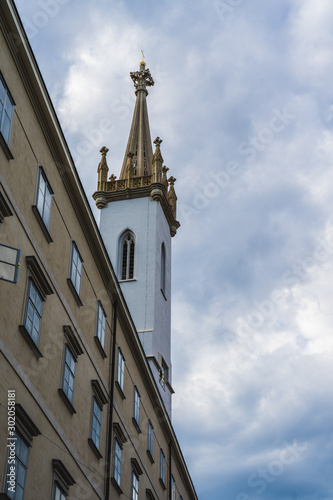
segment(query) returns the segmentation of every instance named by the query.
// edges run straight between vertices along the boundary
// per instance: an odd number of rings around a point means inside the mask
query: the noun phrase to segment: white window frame
[[[139,492],[139,479],[134,471],[132,471],[132,485],[131,500],[138,500]]]
[[[100,445],[101,429],[102,409],[97,400],[95,396],[93,396],[93,407],[92,411],[91,432],[91,438],[95,445],[99,451]]]
[[[160,449],[160,478],[165,484],[165,456],[162,449]]]
[[[171,474],[171,500],[176,500],[176,495],[175,480],[173,476]]]
[[[98,338],[103,348],[104,348],[105,342],[106,319],[106,315],[104,311],[103,307],[100,301],[98,299],[98,307],[97,320],[96,335]]]
[[[54,493],[53,500],[66,500],[66,496],[63,491],[57,483],[55,483],[54,488]]]
[[[11,95],[1,72],[0,73],[0,130],[1,134],[5,141],[7,145],[9,145],[10,139],[14,107],[15,103]]]
[[[23,438],[20,434],[16,432],[14,437],[15,441],[15,492],[14,497],[9,496],[12,492],[8,490],[10,484],[6,481],[5,493],[7,493],[9,497],[15,500],[16,494],[19,490],[17,489],[20,488],[23,492],[22,499],[24,495],[25,486],[29,455],[29,445]],[[8,460],[7,474],[9,473],[11,464]],[[22,478],[22,470],[23,472],[23,484],[19,484],[19,478]],[[22,450],[24,450],[24,454],[21,454]],[[21,471],[21,473],[18,472]]]
[[[124,390],[124,377],[125,361],[124,357],[120,348],[121,347],[118,347],[117,364],[117,381],[122,391]]]
[[[134,386],[134,400],[133,417],[139,427],[140,424],[140,395],[136,386]]]
[[[82,276],[82,265],[83,261],[77,247],[76,243],[72,240],[71,258],[70,271],[70,279],[78,296],[80,296],[80,292]]]
[[[36,200],[36,206],[41,217],[47,229],[49,229],[51,214],[51,209],[53,193],[52,189],[49,183],[43,168],[40,165],[39,169],[38,184]]]
[[[41,325],[43,304],[44,300],[37,287],[33,279],[29,278],[27,297],[26,302],[26,306],[24,320],[24,326],[26,330],[29,334],[35,345],[38,346]]]
[[[152,457],[153,455],[153,447],[154,433],[154,429],[152,423],[149,418],[148,423],[148,441],[147,448]]]
[[[74,384],[75,380],[75,376],[76,360],[68,344],[65,344],[65,349],[64,362],[63,371],[62,390],[66,395],[71,404],[73,403]],[[69,381],[72,380],[72,389],[71,389]],[[65,374],[68,374],[68,380],[66,380]],[[68,353],[68,358],[66,357]],[[70,361],[70,363],[67,362]]]
[[[121,478],[121,469],[122,449],[116,437],[114,440],[114,463],[113,476],[116,482],[119,486],[120,488]]]

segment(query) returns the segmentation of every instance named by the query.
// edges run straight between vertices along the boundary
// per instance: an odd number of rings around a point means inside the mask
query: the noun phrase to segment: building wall
[[[17,413],[22,408],[36,428],[29,440],[30,448],[25,488],[25,500],[52,499],[56,470],[51,461],[58,460],[76,483],[68,485],[68,499],[105,499],[106,483],[110,484],[110,498],[116,498],[119,492],[112,479],[115,431],[120,428],[126,440],[123,445],[121,487],[124,494],[130,497],[133,463],[140,466],[139,493],[141,499],[150,489],[155,499],[169,498],[168,443],[173,443],[172,467],[184,500],[197,498],[169,418],[155,382],[102,240],[35,61],[12,0],[5,0],[0,5],[0,70],[15,102],[9,147],[14,159],[8,159],[8,151],[0,143],[0,191],[12,214],[3,218],[0,224],[0,243],[21,249],[21,259],[17,284],[0,280],[0,489],[4,493],[8,460],[6,445],[8,435],[7,404],[8,390],[15,390]],[[42,313],[38,349],[31,345],[20,327],[24,322],[29,276],[36,278],[36,271],[47,288]],[[45,231],[34,209],[40,164],[44,170],[53,193],[49,231]],[[73,400],[70,406],[59,392],[63,379],[65,345],[75,344],[77,351]],[[89,442],[91,435],[92,401],[97,389],[103,399],[99,453]],[[68,283],[73,240],[83,259],[81,288],[78,298]],[[122,391],[113,383],[112,374],[117,378],[117,359],[112,363],[114,345],[121,348],[125,359],[124,387]],[[95,340],[99,300],[107,316],[104,349]],[[148,418],[154,426],[154,463],[147,453]],[[133,421],[134,385],[140,393],[140,420],[137,426]],[[166,458],[165,490],[160,480],[160,448],[164,451]],[[107,463],[109,433],[111,437],[111,464]],[[16,425],[27,425],[21,416]],[[69,326],[71,332],[69,341],[65,334]]]

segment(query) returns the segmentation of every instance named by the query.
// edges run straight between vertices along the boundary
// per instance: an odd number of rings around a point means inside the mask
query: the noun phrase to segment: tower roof
[[[136,97],[136,101],[132,123],[123,163],[119,179],[125,179],[127,175],[127,171],[129,159],[129,154],[133,156],[132,164],[133,166],[133,177],[140,177],[152,174],[152,165],[153,155],[148,116],[147,103],[146,98],[148,94],[147,87],[154,85],[154,81],[149,70],[143,60],[139,67],[139,71],[131,72],[130,75],[134,84]]]

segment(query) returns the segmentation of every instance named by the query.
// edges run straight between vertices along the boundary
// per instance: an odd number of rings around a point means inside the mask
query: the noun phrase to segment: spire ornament
[[[109,149],[104,146],[99,150],[102,155],[97,171],[98,173],[98,183],[97,190],[103,190],[103,187],[107,181],[107,175],[109,171],[109,169],[107,163],[106,156],[109,150]]]
[[[135,89],[136,89],[135,93],[139,92],[140,91],[144,91],[148,96],[148,90],[147,92],[146,87],[150,86],[154,86],[155,83],[152,77],[149,68],[145,69],[145,64],[143,60],[140,64],[140,71],[130,72],[130,76],[133,81]]]
[[[170,169],[165,166],[163,166],[162,169],[162,178],[161,182],[166,186],[167,189],[168,187],[167,172],[170,171],[168,170]]]
[[[127,168],[127,172],[128,178],[130,178],[134,177],[135,173],[135,169],[133,163],[133,161],[134,153],[130,152],[127,155],[128,159]]]
[[[168,180],[169,184],[168,199],[169,203],[171,206],[174,217],[176,218],[177,198],[174,187],[174,183],[176,182],[176,177],[175,179],[172,175]]]
[[[153,175],[153,182],[161,182],[162,170],[163,158],[161,153],[160,146],[163,141],[158,136],[154,141],[155,147],[156,145],[155,151],[153,157],[152,165]]]

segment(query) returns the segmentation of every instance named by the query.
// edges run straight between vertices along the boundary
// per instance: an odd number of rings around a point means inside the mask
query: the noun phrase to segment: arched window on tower
[[[163,293],[165,293],[165,289],[166,271],[166,262],[165,247],[164,243],[162,243],[161,248],[161,289]]]
[[[134,234],[130,231],[126,231],[122,237],[120,241],[120,280],[129,280],[134,278],[134,271],[135,249],[135,239]]]

